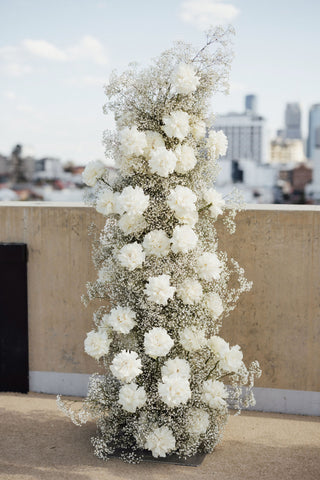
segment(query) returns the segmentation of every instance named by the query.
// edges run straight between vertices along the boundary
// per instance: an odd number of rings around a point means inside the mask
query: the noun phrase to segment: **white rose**
[[[164,147],[159,147],[154,149],[150,157],[149,161],[148,161],[151,173],[155,173],[162,177],[166,177],[174,171],[176,164],[177,158],[174,152],[168,150]]]
[[[193,191],[187,187],[179,185],[172,190],[171,190],[167,200],[167,203],[172,210],[177,214],[182,215],[186,212],[196,212],[196,205],[197,197]]]
[[[134,234],[139,233],[147,228],[147,223],[145,219],[142,215],[131,215],[125,214],[123,215],[122,215],[118,223],[118,225],[122,232],[126,235]]]
[[[119,403],[123,408],[125,410],[132,413],[135,413],[137,408],[141,408],[145,403],[147,398],[146,393],[144,387],[138,387],[138,385],[134,383],[130,383],[122,386],[119,391]]]
[[[209,311],[213,317],[215,319],[219,318],[222,313],[223,313],[224,309],[222,301],[218,293],[208,293],[205,297],[204,302],[206,307]]]
[[[185,145],[180,145],[175,149],[175,153],[177,160],[175,168],[175,171],[180,174],[184,174],[194,168],[197,162],[197,159],[195,155],[194,150],[191,146],[184,144]]]
[[[128,244],[122,247],[118,253],[117,257],[121,265],[131,271],[142,266],[142,265],[145,260],[145,254],[143,251],[142,247],[139,243],[135,242],[134,243]]]
[[[209,133],[207,141],[207,147],[210,151],[212,157],[216,159],[220,156],[224,156],[226,154],[228,145],[228,140],[222,130],[218,131],[211,130]]]
[[[174,344],[174,342],[165,329],[161,327],[154,327],[148,332],[144,334],[144,343],[145,353],[151,357],[155,358],[167,355]]]
[[[175,439],[172,432],[168,427],[164,426],[157,428],[146,436],[146,440],[144,448],[151,451],[153,456],[157,458],[158,457],[165,457],[167,453],[168,453],[175,449]]]
[[[129,383],[136,377],[142,373],[141,365],[141,361],[138,357],[137,352],[123,350],[115,356],[110,367],[112,374],[121,381]]]
[[[171,248],[174,253],[186,253],[192,250],[196,247],[198,241],[198,237],[189,225],[184,225],[182,226],[176,226],[173,231],[173,235],[171,241],[172,245]]]
[[[189,383],[187,379],[178,375],[174,376],[166,377],[164,382],[158,384],[158,391],[161,398],[163,402],[170,407],[175,407],[181,404],[185,404],[191,397],[191,391]]]
[[[208,412],[202,409],[198,408],[193,408],[195,409],[190,410],[188,417],[187,425],[187,429],[189,433],[195,435],[199,435],[204,434],[207,430],[209,426],[210,423],[209,418],[210,418]]]
[[[106,166],[100,161],[93,161],[89,163],[88,163],[84,170],[82,174],[83,182],[87,185],[93,187],[96,183],[98,178],[101,178],[104,174],[106,170]]]
[[[165,231],[161,230],[153,230],[147,234],[144,238],[143,245],[144,250],[147,255],[154,255],[159,257],[168,255],[170,248],[170,240],[167,235]]]
[[[198,120],[194,120],[192,124],[191,125],[191,132],[193,136],[196,140],[200,140],[200,139],[205,137],[206,133],[206,126],[205,122],[199,119]]]
[[[168,359],[161,368],[162,381],[166,382],[168,378],[174,376],[174,377],[178,376],[188,380],[190,377],[190,366],[189,362],[183,359],[176,357],[173,359]]]
[[[131,186],[129,186],[124,188],[121,194],[117,197],[116,204],[117,211],[121,214],[125,212],[129,215],[133,215],[134,216],[138,215],[142,215],[148,207],[149,203],[149,195],[145,195],[142,188],[138,186],[134,188]]]
[[[196,351],[202,348],[206,344],[205,331],[201,329],[197,329],[197,328],[193,326],[191,327],[187,327],[182,330],[179,335],[181,344],[185,350],[190,351]]]
[[[112,340],[108,337],[107,333],[101,331],[97,332],[93,330],[88,333],[84,342],[84,349],[87,354],[92,357],[98,360],[103,356],[108,354],[110,344]]]
[[[219,259],[215,253],[204,252],[198,259],[197,262],[197,272],[201,279],[208,281],[217,280],[219,279],[221,273],[222,265]]]
[[[162,135],[157,132],[153,131],[146,131],[146,137],[147,145],[144,152],[147,158],[149,158],[154,151],[160,147],[165,147],[165,143],[163,139]]]
[[[139,131],[136,126],[130,128],[126,127],[120,131],[120,149],[123,155],[127,156],[135,155],[140,156],[138,155],[143,155],[145,149],[147,145],[147,142],[145,132]]]
[[[210,379],[203,383],[202,388],[202,392],[201,399],[204,403],[208,404],[210,408],[215,409],[220,409],[226,406],[226,401],[224,400],[228,397],[228,393],[223,383],[219,381]]]
[[[109,215],[115,213],[116,213],[116,199],[113,192],[109,190],[107,190],[101,194],[97,200],[96,209],[98,212],[104,215]]]
[[[136,315],[134,311],[127,307],[118,306],[110,311],[108,315],[103,316],[102,320],[114,330],[120,333],[127,334],[135,327],[136,323],[135,319]]]
[[[202,286],[198,281],[191,278],[186,278],[177,288],[177,295],[186,305],[198,303],[200,301],[203,294]]]
[[[207,190],[204,193],[203,197],[207,204],[212,204],[209,208],[212,217],[215,219],[220,215],[223,213],[223,208],[225,204],[225,202],[221,194],[216,191],[215,189],[211,188]]]
[[[243,363],[242,362],[243,358],[243,354],[240,349],[239,345],[235,345],[227,352],[226,352],[224,356],[221,360],[219,364],[219,367],[229,373],[236,372],[240,369]]]
[[[148,283],[144,291],[148,297],[148,300],[157,304],[162,305],[167,305],[168,299],[172,299],[176,289],[175,287],[170,286],[170,276],[165,274],[155,277],[149,277]]]
[[[195,92],[200,83],[199,77],[196,74],[195,69],[193,65],[182,62],[175,69],[172,75],[171,81],[173,86],[176,93],[181,94],[187,95],[191,93]]]
[[[189,116],[185,111],[180,110],[178,111],[171,112],[169,116],[165,116],[163,119],[164,125],[162,129],[169,138],[174,137],[182,141],[188,134],[190,130],[189,121]]]

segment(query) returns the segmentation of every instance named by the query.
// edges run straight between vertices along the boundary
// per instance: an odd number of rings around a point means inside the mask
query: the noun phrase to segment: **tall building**
[[[246,95],[245,100],[245,107],[246,113],[256,115],[257,113],[257,96],[252,94],[248,95]]]
[[[305,161],[304,151],[303,144],[302,140],[296,139],[289,139],[277,136],[277,138],[271,141],[270,148],[270,163],[275,164],[286,164],[301,163]]]
[[[315,104],[310,108],[309,115],[309,127],[307,147],[307,157],[310,159],[314,159],[315,154],[315,150],[320,147],[320,104]]]
[[[301,111],[299,103],[287,103],[285,113],[285,132],[286,138],[291,139],[302,139],[301,128]]]

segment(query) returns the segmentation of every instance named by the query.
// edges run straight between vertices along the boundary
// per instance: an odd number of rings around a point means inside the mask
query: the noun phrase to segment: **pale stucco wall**
[[[264,373],[256,386],[284,389],[320,391],[320,282],[320,207],[279,207],[250,207],[238,215],[237,232],[232,236],[221,231],[221,247],[237,259],[245,269],[248,278],[255,283],[251,292],[244,294],[236,310],[226,319],[221,334],[233,344],[238,343],[242,346],[246,362],[258,358]],[[105,220],[92,209],[79,204],[7,203],[0,205],[0,242],[27,242],[29,251],[28,276],[30,370],[48,372],[91,373],[97,370],[97,364],[83,353],[83,342],[86,332],[92,328],[92,318],[93,306],[85,309],[79,299],[84,292],[86,282],[95,278],[95,273],[91,263],[91,240],[87,232],[89,225],[94,221],[101,229]]]

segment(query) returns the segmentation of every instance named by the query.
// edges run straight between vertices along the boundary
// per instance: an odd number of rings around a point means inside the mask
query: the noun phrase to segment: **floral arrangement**
[[[144,449],[150,451],[154,457],[164,457],[174,453],[181,457],[212,451],[219,440],[230,408],[238,410],[255,402],[251,391],[255,377],[260,375],[259,362],[254,362],[247,368],[243,362],[243,355],[238,345],[231,346],[218,335],[222,320],[235,306],[241,293],[249,290],[251,286],[237,262],[219,249],[215,223],[219,216],[232,234],[235,227],[234,218],[239,206],[234,194],[225,200],[213,187],[219,168],[218,159],[226,153],[227,139],[222,131],[212,130],[212,118],[208,113],[208,104],[213,92],[226,91],[231,58],[228,48],[231,28],[224,29],[220,27],[207,33],[205,45],[198,51],[183,42],[163,53],[148,69],[139,70],[135,64],[121,75],[113,73],[106,88],[107,103],[104,111],[114,113],[118,133],[106,132],[105,137],[106,155],[115,159],[117,169],[108,169],[100,162],[90,162],[83,174],[84,182],[90,187],[89,200],[99,213],[107,217],[105,227],[95,242],[94,259],[98,272],[97,281],[88,284],[84,303],[98,298],[100,304],[94,315],[95,328],[87,334],[84,344],[85,352],[105,366],[105,375],[92,375],[82,410],[76,414],[58,397],[58,405],[79,425],[91,417],[97,420],[98,436],[92,439],[97,457],[106,459],[119,449],[124,460],[138,462]]]

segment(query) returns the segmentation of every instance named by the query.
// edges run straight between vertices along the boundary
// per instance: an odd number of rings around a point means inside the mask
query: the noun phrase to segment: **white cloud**
[[[239,9],[229,3],[225,3],[224,0],[187,0],[182,2],[179,16],[181,20],[194,26],[202,30],[207,28],[211,25],[223,24],[228,23],[233,21],[239,13]]]
[[[1,70],[4,74],[10,76],[15,77],[19,77],[32,72],[33,70],[31,66],[24,63],[16,62],[7,62],[2,65]]]
[[[63,61],[67,60],[67,56],[65,52],[54,45],[44,40],[38,40],[26,39],[22,41],[22,48],[32,55],[40,57],[46,59],[50,60]]]
[[[16,98],[16,93],[14,91],[10,90],[7,90],[3,92],[3,95],[6,99],[11,100],[15,100]]]
[[[78,43],[66,49],[66,53],[69,60],[90,60],[99,65],[105,65],[108,63],[108,59],[105,48],[99,40],[94,37],[90,35],[85,35]]]

